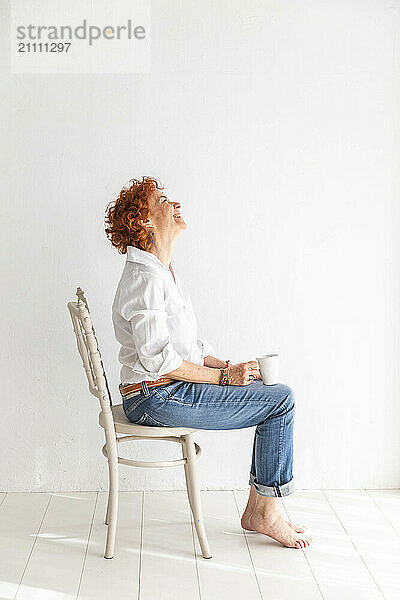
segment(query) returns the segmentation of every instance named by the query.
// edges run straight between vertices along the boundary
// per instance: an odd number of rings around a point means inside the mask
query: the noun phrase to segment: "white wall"
[[[400,0],[221,1],[154,0],[152,71],[151,75],[9,75],[6,64],[1,75],[5,162],[2,172],[3,208],[1,222],[3,269],[1,366],[2,391],[0,490],[103,490],[107,484],[106,460],[99,451],[105,439],[98,423],[98,404],[89,394],[66,307],[79,284],[87,295],[115,399],[118,403],[118,345],[113,336],[110,305],[125,261],[111,246],[103,232],[104,209],[131,177],[149,174],[162,179],[171,198],[179,200],[189,228],[177,239],[175,260],[192,293],[201,335],[207,337],[222,357],[236,362],[253,359],[260,353],[277,350],[282,353],[281,380],[296,391],[295,472],[297,487],[398,487],[400,483],[399,296],[399,40]],[[201,432],[201,481],[204,488],[247,487],[253,429],[230,432]],[[184,478],[180,469],[144,471],[121,466],[121,489],[183,488]],[[125,456],[176,456],[178,447],[142,445]],[[7,34],[1,42],[7,60]]]

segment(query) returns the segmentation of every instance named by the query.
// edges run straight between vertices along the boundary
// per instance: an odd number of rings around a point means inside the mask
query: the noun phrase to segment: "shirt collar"
[[[170,271],[160,260],[157,256],[149,252],[134,246],[127,246],[127,261],[136,262],[144,264],[156,264]],[[175,266],[175,261],[171,258],[171,264],[174,269]]]

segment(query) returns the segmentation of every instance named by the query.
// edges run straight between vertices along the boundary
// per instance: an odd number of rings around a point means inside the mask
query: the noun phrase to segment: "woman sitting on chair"
[[[293,390],[285,384],[263,385],[256,360],[232,365],[214,356],[215,352],[211,345],[197,336],[197,323],[188,291],[174,268],[173,253],[176,238],[188,227],[180,211],[181,203],[169,201],[157,180],[143,176],[142,181],[134,179],[106,209],[106,235],[121,254],[127,254],[126,261],[115,295],[112,312],[115,335],[121,346],[118,357],[121,364],[120,390],[125,414],[131,422],[151,426],[183,427],[210,430],[227,430],[256,426],[249,479],[250,495],[240,523],[244,529],[260,532],[289,547],[301,548],[309,545],[310,538],[306,536],[302,527],[286,521],[282,517],[279,498],[293,493],[293,429],[295,402]]]

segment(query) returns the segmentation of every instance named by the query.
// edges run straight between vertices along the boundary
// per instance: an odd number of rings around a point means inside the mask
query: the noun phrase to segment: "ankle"
[[[272,510],[273,511],[263,510],[259,510],[255,509],[251,515],[251,518],[256,521],[267,522],[275,522],[281,519],[282,517],[280,511]]]

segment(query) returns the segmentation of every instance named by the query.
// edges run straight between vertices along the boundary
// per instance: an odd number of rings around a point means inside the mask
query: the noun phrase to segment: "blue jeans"
[[[249,482],[260,495],[282,497],[294,492],[293,473],[293,431],[295,408],[295,398],[293,390],[285,384],[266,385],[260,380],[255,380],[246,386],[221,386],[213,384],[178,381],[150,389],[146,382],[142,382],[142,390],[135,395],[129,394],[123,400],[123,409],[129,420],[137,424],[152,426],[183,427],[208,430],[227,430],[245,428],[256,426],[253,447]]]

